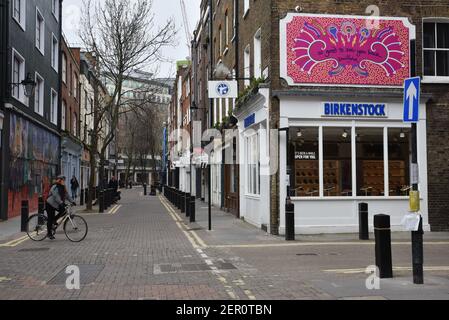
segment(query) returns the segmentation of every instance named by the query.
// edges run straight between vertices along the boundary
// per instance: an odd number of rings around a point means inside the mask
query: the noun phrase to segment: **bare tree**
[[[91,133],[91,142],[88,148],[91,155],[91,176],[89,189],[93,191],[96,169],[95,160],[98,156],[100,162],[99,179],[100,187],[105,180],[103,166],[108,148],[116,136],[116,131],[120,115],[129,111],[129,103],[124,103],[124,98],[127,93],[124,89],[124,82],[135,69],[147,69],[152,65],[156,65],[163,59],[162,54],[163,47],[171,45],[175,35],[174,19],[170,19],[164,24],[158,27],[155,22],[155,15],[152,9],[152,0],[136,0],[131,2],[127,0],[106,0],[102,2],[85,0],[82,15],[80,36],[87,50],[95,56],[97,79],[105,79],[110,89],[110,97],[101,101],[97,93],[94,104],[96,117],[94,128]],[[104,124],[107,119],[109,129],[104,128]],[[88,209],[92,209],[92,204],[89,200]]]

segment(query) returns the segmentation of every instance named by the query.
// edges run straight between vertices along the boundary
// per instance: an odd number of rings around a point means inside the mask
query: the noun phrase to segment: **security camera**
[[[303,8],[300,6],[296,6],[295,9],[296,13],[297,11],[298,13],[303,11]]]

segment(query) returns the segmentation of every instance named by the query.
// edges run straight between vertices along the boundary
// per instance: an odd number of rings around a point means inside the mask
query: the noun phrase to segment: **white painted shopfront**
[[[239,122],[238,126],[239,130],[239,154],[238,154],[240,166],[240,216],[246,221],[258,227],[265,227],[270,228],[270,187],[269,148],[268,119],[269,89],[265,88],[260,88],[258,93],[245,107],[242,111],[235,111],[235,115]]]
[[[403,231],[401,220],[408,211],[409,206],[408,189],[410,185],[410,125],[403,123],[403,102],[400,96],[388,98],[384,96],[357,98],[355,93],[351,98],[340,98],[305,96],[280,96],[280,105],[281,127],[289,127],[290,148],[287,152],[287,133],[280,132],[280,185],[286,185],[280,192],[280,233],[285,234],[285,200],[287,196],[287,181],[290,182],[290,195],[295,206],[296,233],[301,234],[358,232],[358,204],[362,202],[368,203],[370,216],[370,229],[372,230],[373,214],[387,214],[391,216],[392,230]],[[425,229],[429,231],[428,216],[426,126],[426,114],[425,103],[421,103],[420,121],[418,125],[418,159],[420,176],[421,206]]]

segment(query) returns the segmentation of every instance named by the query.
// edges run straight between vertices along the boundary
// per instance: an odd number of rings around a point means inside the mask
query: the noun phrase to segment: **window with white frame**
[[[44,54],[45,46],[45,24],[43,16],[39,10],[40,9],[36,8],[36,48],[43,54]]]
[[[233,39],[235,39],[236,33],[235,35],[236,29],[237,13],[238,12],[237,7],[237,0],[234,0],[233,3],[233,34],[232,32],[233,36]]]
[[[51,61],[51,65],[55,71],[58,71],[58,65],[59,47],[59,43],[57,38],[53,33],[52,40],[52,44]]]
[[[51,0],[52,2],[52,13],[56,19],[57,20],[59,20],[59,0]]]
[[[44,80],[37,72],[35,75],[35,79],[36,85],[34,95],[34,101],[35,99],[34,108],[35,112],[41,115],[42,117],[44,114]]]
[[[225,38],[224,36],[225,42],[225,47],[227,47],[229,43],[229,18],[228,11],[226,11],[225,14]]]
[[[444,77],[449,81],[449,21],[443,22],[435,22],[425,21],[423,25],[423,39],[424,63],[423,61],[424,69],[424,77]]]
[[[250,6],[250,0],[244,0],[244,18],[249,10]]]
[[[246,88],[247,87],[250,85],[250,79],[249,81],[250,75],[250,47],[249,45],[245,48],[244,53],[244,78],[247,80],[244,80],[244,84]]]
[[[12,84],[13,82],[12,89],[12,97],[13,97],[23,103],[25,102],[25,98],[24,89],[20,84],[25,78],[25,60],[18,52],[13,49],[12,52]]]
[[[12,3],[12,11],[13,9],[12,15],[14,20],[19,24],[21,28],[25,31],[26,27],[26,0],[13,0]]]
[[[76,73],[74,73],[73,76],[73,96],[76,100],[77,98],[78,82],[78,77]]]
[[[72,130],[72,134],[77,137],[78,135],[78,120],[77,115],[78,114],[74,113],[72,119],[73,123]]]
[[[290,127],[288,157],[292,167],[291,184],[291,196],[302,197],[371,197],[405,197],[409,195],[410,187],[410,177],[411,131],[409,127],[393,126],[389,127],[379,126],[368,127],[355,125],[351,126],[334,127],[329,126],[317,127]]]
[[[221,25],[219,28],[219,55],[220,57],[223,53],[223,31]]]
[[[254,37],[254,77],[257,79],[262,77],[262,56],[261,35],[261,30],[259,29],[256,33]]]
[[[66,112],[67,112],[66,108],[66,104],[64,100],[62,100],[61,117],[61,130],[66,130]]]
[[[246,192],[250,195],[260,195],[260,161],[259,148],[260,150],[259,141],[259,132],[253,134],[246,137],[246,172],[247,188]]]
[[[57,92],[53,89],[51,89],[51,96],[50,115],[50,122],[56,125],[58,124],[58,97]]]
[[[65,53],[63,53],[62,56],[62,80],[66,85],[67,83],[67,58]]]

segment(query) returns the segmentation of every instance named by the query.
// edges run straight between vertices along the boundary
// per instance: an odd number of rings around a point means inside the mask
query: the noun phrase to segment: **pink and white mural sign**
[[[315,15],[289,14],[281,23],[281,76],[291,85],[371,86],[392,87],[402,87],[405,78],[410,77],[410,40],[415,37],[415,28],[404,18],[380,18],[376,20],[366,17]]]

